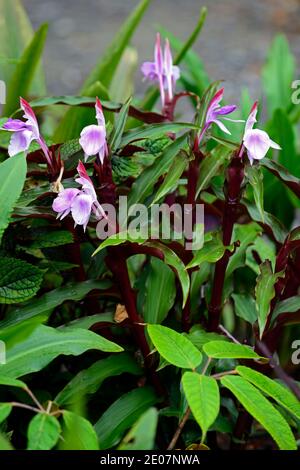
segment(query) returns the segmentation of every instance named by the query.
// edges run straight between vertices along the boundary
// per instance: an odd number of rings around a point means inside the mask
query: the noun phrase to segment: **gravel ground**
[[[253,98],[259,93],[260,81],[259,74],[270,42],[277,32],[283,32],[288,36],[292,49],[299,60],[300,56],[300,32],[297,21],[300,11],[300,0],[205,0],[154,0],[134,38],[133,44],[138,48],[139,62],[151,58],[155,33],[155,25],[161,24],[183,39],[187,37],[194,25],[201,6],[208,5],[208,18],[202,34],[195,47],[204,60],[209,74],[215,79],[225,79],[228,96],[233,97],[244,86],[249,86]],[[44,61],[49,92],[53,94],[76,93],[86,75],[112,38],[124,19],[139,1],[136,0],[23,0],[35,29],[41,22],[48,21],[50,26]],[[137,74],[137,90],[141,90],[139,74]]]

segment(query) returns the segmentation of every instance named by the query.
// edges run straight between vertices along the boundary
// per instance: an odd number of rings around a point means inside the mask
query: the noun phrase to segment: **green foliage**
[[[0,303],[12,304],[14,303],[23,302],[33,297],[39,289],[44,274],[36,267],[22,260],[5,257],[1,259],[0,276]]]
[[[59,438],[61,430],[60,424],[57,419],[53,416],[49,415],[45,413],[36,414],[29,424],[27,434],[28,439],[28,443],[27,450],[49,450],[53,448],[57,442]]]

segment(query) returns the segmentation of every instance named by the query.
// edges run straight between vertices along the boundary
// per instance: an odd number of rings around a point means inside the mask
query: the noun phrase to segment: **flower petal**
[[[20,98],[20,105],[22,109],[24,112],[24,116],[27,120],[27,124],[31,126],[35,138],[38,139],[40,134],[39,129],[38,123],[37,119],[33,110],[27,101],[21,97]]]
[[[93,201],[91,196],[87,194],[81,193],[74,200],[72,204],[71,210],[72,216],[76,225],[83,225],[85,230],[91,214],[91,212]]]
[[[270,147],[271,143],[269,136],[266,132],[258,129],[253,129],[248,131],[245,135],[244,140],[244,145],[250,154],[251,158],[259,160],[264,158]]]
[[[228,105],[221,107],[217,112],[218,115],[225,115],[229,114],[233,112],[237,109],[237,106],[235,105]]]
[[[9,118],[6,123],[2,126],[2,129],[13,132],[25,130],[27,129],[27,126],[25,122],[18,119],[15,119]]]
[[[253,105],[248,118],[246,122],[245,128],[245,132],[244,137],[249,130],[252,130],[254,125],[257,121],[256,116],[257,116],[258,104],[257,100]]]
[[[281,150],[281,148],[277,143],[270,139],[270,147],[274,149]]]
[[[98,97],[96,99],[96,103],[95,107],[96,111],[96,117],[98,124],[98,126],[103,126],[105,130],[105,118],[103,112],[101,103]]]
[[[24,130],[16,132],[12,135],[8,149],[8,153],[10,157],[11,157],[21,152],[27,151],[31,143],[34,138],[32,131],[28,130]]]
[[[213,122],[225,133],[231,135],[230,131],[226,128],[226,127],[220,120],[216,119],[215,119],[211,122]]]
[[[75,188],[67,188],[60,192],[57,197],[53,200],[52,208],[54,211],[59,213],[59,217],[61,214],[63,219],[71,210],[71,205],[75,198],[80,192],[80,190]]]
[[[81,133],[79,142],[84,151],[86,156],[90,156],[98,154],[103,146],[105,142],[106,134],[104,126],[90,125],[83,129]]]
[[[141,67],[141,71],[145,78],[151,81],[158,81],[158,76],[157,76],[155,63],[147,61],[143,63]]]

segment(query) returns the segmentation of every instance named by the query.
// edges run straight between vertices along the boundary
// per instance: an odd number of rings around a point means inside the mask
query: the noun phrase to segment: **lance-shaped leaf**
[[[228,159],[230,152],[229,150],[225,148],[221,145],[220,145],[215,148],[213,152],[205,158],[201,163],[199,167],[199,177],[197,183],[197,189],[196,196],[200,195],[200,192],[208,187],[211,182],[212,178],[218,174],[220,170]]]
[[[190,261],[186,267],[187,269],[192,268],[196,266],[200,266],[204,262],[214,263],[221,258],[228,247],[224,246],[220,236],[217,234],[215,237],[211,236],[210,238],[198,252],[195,255],[191,261]]]
[[[290,50],[288,42],[284,35],[277,35],[274,40],[268,53],[267,61],[263,69],[263,86],[265,94],[267,98],[267,105],[270,117],[277,108],[288,109],[291,104],[291,92],[290,90],[291,84],[294,78],[295,68],[295,60]]]
[[[239,366],[235,368],[239,374],[245,379],[250,382],[258,388],[265,394],[269,396],[274,399],[277,403],[287,409],[291,413],[299,419],[300,419],[300,402],[290,390],[276,381],[270,378],[259,372],[244,366]]]
[[[283,224],[274,216],[272,214],[265,211],[263,221],[259,211],[255,204],[252,204],[244,199],[243,198],[242,202],[246,207],[251,219],[255,221],[264,227],[265,231],[276,241],[282,244],[286,238],[287,232]]]
[[[273,273],[271,264],[269,260],[267,260],[260,265],[260,275],[257,277],[255,291],[256,301],[256,305],[258,316],[258,321],[260,336],[261,339],[267,322],[268,316],[270,312],[271,302],[275,295],[275,285],[279,277],[281,277],[283,273]]]
[[[125,104],[122,107],[119,113],[115,122],[114,128],[111,134],[110,138],[110,142],[109,142],[112,153],[113,152],[117,151],[118,148],[120,144],[125,127],[128,115],[131,98],[129,98]]]
[[[93,349],[108,352],[119,352],[123,350],[120,346],[92,332],[81,329],[73,329],[69,331],[62,331],[42,325],[40,325],[23,341],[16,344],[7,350],[6,359],[6,363],[1,366],[1,373],[7,376],[15,378],[34,372],[41,370],[59,355],[72,355],[76,356],[81,354],[88,350]]]
[[[40,61],[43,51],[46,39],[48,26],[44,23],[35,34],[32,40],[23,53],[9,82],[7,92],[6,103],[4,107],[4,115],[9,116],[14,111],[19,108],[19,96],[27,97]]]
[[[296,196],[300,198],[300,179],[290,173],[285,167],[274,161],[266,158],[267,159],[262,160],[261,164],[284,183]]]
[[[180,152],[175,158],[163,182],[159,187],[155,196],[153,200],[152,205],[156,203],[166,195],[170,192],[174,191],[178,186],[179,180],[187,165],[188,161],[186,154],[184,152]]]
[[[64,424],[62,448],[64,450],[99,450],[98,438],[96,433],[92,425],[88,420],[81,416],[80,416],[73,412],[65,410],[63,410],[63,418]]]
[[[181,334],[171,329],[161,325],[147,325],[147,331],[151,340],[159,353],[166,361],[178,367],[186,369],[195,369],[202,361],[202,355],[189,339]]]
[[[253,193],[256,206],[259,211],[261,219],[264,224],[264,195],[263,178],[263,174],[258,166],[248,166],[246,170],[246,176],[253,190]]]
[[[141,415],[154,405],[158,400],[153,389],[149,387],[141,387],[133,390],[125,394],[115,401],[103,414],[95,424],[94,427],[99,439],[100,448],[101,450],[110,449],[120,442],[125,433],[130,427],[134,425]]]
[[[20,154],[8,159],[0,164],[0,199],[1,203],[0,220],[0,241],[1,241],[3,233],[9,223],[9,220],[14,207],[22,191],[25,182],[26,174],[26,159],[24,154]]]
[[[152,407],[144,413],[142,415],[134,425],[125,437],[118,448],[118,450],[153,450],[155,442],[156,431],[158,420],[158,411],[153,407]]]
[[[193,372],[185,372],[182,379],[183,390],[190,408],[196,421],[197,421],[202,430],[202,435],[201,442],[204,442],[207,432],[212,424],[213,424],[219,413],[220,405],[220,399],[219,388],[216,380],[213,378]]]
[[[60,436],[61,428],[59,423],[56,417],[50,415],[45,413],[38,413],[32,419],[29,424],[27,433],[28,439],[28,443],[27,450],[49,450],[53,448],[57,442]]]
[[[288,298],[281,301],[276,304],[272,314],[272,323],[274,323],[277,318],[282,314],[287,313],[294,313],[299,311],[300,309],[300,296],[295,296]]]
[[[212,358],[219,359],[261,359],[261,357],[252,349],[248,346],[243,345],[229,342],[220,340],[221,341],[211,341],[207,343],[202,347],[206,355]]]
[[[232,297],[234,301],[235,311],[236,315],[248,322],[252,324],[254,324],[257,319],[257,314],[255,302],[254,298],[249,294],[232,294]]]
[[[295,439],[287,422],[276,408],[264,397],[260,391],[242,377],[226,376],[221,379],[222,385],[230,390],[249,413],[265,428],[275,441],[280,449],[285,450],[297,450],[297,445]]]

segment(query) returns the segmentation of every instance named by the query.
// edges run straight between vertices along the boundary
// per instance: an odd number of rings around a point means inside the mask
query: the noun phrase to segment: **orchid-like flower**
[[[79,142],[85,154],[85,162],[89,156],[98,155],[101,162],[103,164],[104,159],[108,154],[108,148],[106,138],[106,128],[104,115],[102,110],[102,106],[100,100],[96,97],[96,106],[95,104],[97,125],[91,125],[87,126],[83,129],[81,133]]]
[[[9,156],[11,157],[21,152],[27,152],[32,141],[36,140],[40,146],[50,167],[52,166],[51,156],[48,148],[40,133],[38,122],[33,110],[27,101],[20,97],[20,106],[24,113],[23,117],[24,117],[26,121],[21,121],[23,120],[9,118],[6,123],[2,127],[2,129],[8,131],[13,132],[8,149]]]
[[[251,110],[245,126],[245,130],[243,138],[243,145],[240,154],[240,156],[243,152],[243,147],[247,148],[247,154],[252,166],[254,160],[260,160],[264,158],[270,148],[281,150],[281,147],[277,143],[270,139],[269,135],[266,132],[259,129],[252,129],[257,121],[256,116],[257,116],[258,104],[259,103],[255,102]]]
[[[144,62],[141,67],[141,71],[146,79],[159,84],[161,99],[163,107],[173,99],[176,82],[180,76],[180,70],[178,66],[174,66],[170,46],[168,38],[165,42],[164,52],[162,51],[160,34],[158,32],[157,35],[154,52],[154,62]]]
[[[61,220],[71,213],[72,216],[76,225],[82,225],[85,231],[92,212],[98,219],[107,217],[102,207],[98,201],[96,193],[92,182],[86,171],[86,170],[82,162],[80,161],[77,167],[77,169],[79,176],[75,181],[81,185],[81,189],[75,188],[71,188],[63,189],[54,200],[52,207],[54,211],[58,213],[57,217]]]
[[[230,114],[235,111],[237,107],[234,105],[226,105],[221,107],[220,102],[222,101],[224,93],[224,87],[217,91],[211,100],[208,106],[204,125],[202,129],[198,138],[198,146],[204,135],[207,130],[213,123],[217,125],[224,133],[231,134],[230,132],[220,119],[223,119],[234,122],[245,122],[242,120],[236,120],[226,117],[229,113]]]

